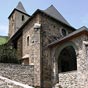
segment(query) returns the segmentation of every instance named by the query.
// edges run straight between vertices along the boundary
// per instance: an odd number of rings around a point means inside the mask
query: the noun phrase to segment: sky
[[[29,15],[32,15],[34,12],[35,11],[38,9],[44,10],[49,7],[49,6],[54,5],[54,6],[63,16],[70,24],[72,26],[77,29],[83,26],[84,26],[88,27],[88,0],[20,0],[20,2],[21,1],[26,11]],[[13,10],[17,5],[18,4],[19,0],[6,0],[1,0],[0,5],[0,35],[7,36],[8,34],[9,24],[8,17]]]

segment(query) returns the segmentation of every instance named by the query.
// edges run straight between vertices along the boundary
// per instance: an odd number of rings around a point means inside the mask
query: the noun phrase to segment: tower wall
[[[20,12],[20,11],[15,10],[11,16],[10,15],[9,22],[9,34],[8,34],[10,38],[16,33],[14,32],[17,32],[20,27],[28,20],[29,16],[25,15],[25,14]]]

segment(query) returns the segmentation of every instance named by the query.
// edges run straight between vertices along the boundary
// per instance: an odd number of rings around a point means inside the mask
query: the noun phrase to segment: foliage
[[[2,45],[0,47],[0,62],[3,63],[19,63],[18,59],[17,58],[16,50],[14,49],[10,46],[6,44]]]
[[[7,43],[8,39],[8,37],[6,36],[0,36],[0,45]]]

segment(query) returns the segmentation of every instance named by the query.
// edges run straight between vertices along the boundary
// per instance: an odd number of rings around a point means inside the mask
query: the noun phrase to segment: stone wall
[[[62,43],[57,45],[58,46],[53,47],[53,49],[51,51],[51,55],[52,59],[54,59],[57,61],[53,63],[52,68],[54,70],[53,74],[57,74],[55,70],[56,67],[58,69],[57,65],[54,65],[54,63],[57,64],[58,57],[60,53],[59,49],[60,50],[61,48],[61,50],[67,46],[73,46],[75,50],[77,59],[77,70],[75,71],[69,71],[71,72],[67,71],[69,72],[58,73],[58,76],[57,76],[59,80],[58,84],[62,87],[60,88],[86,88],[88,87],[87,83],[88,81],[87,77],[88,77],[87,73],[88,75],[88,72],[87,63],[88,65],[87,60],[88,59],[87,52],[87,48],[84,44],[83,41],[88,41],[88,37],[86,35],[82,35],[80,36],[75,38]],[[56,79],[54,76],[54,80]],[[73,43],[68,43],[71,42]],[[75,48],[74,46],[75,44]],[[55,88],[57,88],[56,86]]]
[[[15,21],[15,32],[27,21],[30,17],[27,15],[18,11],[14,11],[16,12]],[[24,16],[24,20],[22,20],[22,16]]]
[[[35,85],[34,84],[34,66],[30,65],[32,66],[25,66],[14,64],[6,64],[0,63],[0,76],[6,77],[7,78],[21,83],[30,85],[31,86]]]
[[[63,88],[78,88],[77,84],[78,86],[77,81],[77,71],[73,71],[71,72],[60,73],[59,76],[59,85]]]
[[[22,48],[23,50],[22,43],[22,37],[21,35],[17,41],[17,55],[18,59],[22,59]],[[14,43],[15,43],[15,42],[14,41]]]
[[[8,35],[10,39],[14,34],[15,29],[14,31],[15,25],[15,21],[12,19],[15,19],[16,13],[15,11],[13,15],[12,13],[12,17],[9,18],[9,31]]]
[[[35,88],[31,86],[29,86],[26,84],[25,84],[11,80],[7,78],[0,76],[0,88]]]
[[[78,84],[78,88],[88,88],[88,78],[87,73],[88,75],[87,61],[88,58],[87,53],[87,48],[85,44],[84,43],[85,40],[87,42],[88,41],[88,37],[85,35],[83,35],[79,37],[77,42],[77,39],[74,41],[77,46],[78,48],[79,46],[79,50],[77,58],[77,72],[78,70],[77,78]]]
[[[54,20],[54,19],[47,17],[49,16],[43,15],[41,17],[42,31],[43,45],[44,46],[45,46],[50,43],[58,39],[60,39],[65,36],[62,35],[62,33],[61,29],[63,28],[64,29],[69,33],[67,34],[73,33],[71,32],[76,31],[74,29],[63,24],[59,22]]]
[[[25,56],[26,54],[29,55],[29,65],[32,64],[34,64],[34,74],[35,72],[34,77],[34,85],[36,86],[40,86],[41,84],[39,83],[41,83],[40,79],[41,71],[40,73],[41,69],[41,65],[40,67],[41,60],[40,57],[41,59],[40,55],[41,56],[40,52],[41,54],[40,40],[41,42],[40,35],[40,29],[36,30],[35,28],[34,30],[34,25],[35,23],[39,23],[40,21],[40,16],[38,13],[34,18],[30,19],[30,20],[27,25],[26,25],[24,29],[22,39],[23,37],[23,51],[22,49],[23,53],[22,51],[23,55],[21,56]],[[27,45],[27,37],[29,37],[29,45]]]
[[[11,38],[14,34],[14,33],[18,31],[18,30],[29,18],[29,16],[25,15],[25,14],[20,12],[16,10],[14,12],[9,19],[9,37]],[[22,15],[24,15],[24,20],[22,22]]]
[[[45,48],[46,46],[52,42],[58,39],[60,39],[64,36],[61,35],[61,28],[63,28],[67,30],[68,32],[68,34],[74,31],[73,30],[73,29],[59,22],[55,21],[55,20],[50,18],[44,14],[42,14],[41,17],[41,22],[42,26],[41,31],[42,35],[41,33],[42,43],[41,42],[42,46],[42,54],[41,52],[42,56],[42,70],[43,68],[42,73],[42,86],[45,88],[51,88],[52,84],[51,79],[52,81],[52,71],[51,68],[52,70],[51,62],[50,51],[52,50],[46,49]]]

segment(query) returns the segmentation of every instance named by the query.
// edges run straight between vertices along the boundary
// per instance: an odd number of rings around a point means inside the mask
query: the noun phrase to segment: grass
[[[0,36],[0,45],[7,43],[8,39],[8,37],[6,36]]]

